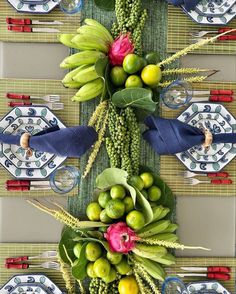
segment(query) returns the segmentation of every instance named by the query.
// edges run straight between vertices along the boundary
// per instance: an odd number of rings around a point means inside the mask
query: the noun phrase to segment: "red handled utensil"
[[[56,262],[52,261],[48,261],[41,264],[35,265],[33,265],[25,263],[18,264],[12,263],[7,263],[5,264],[5,268],[10,269],[20,269],[37,268],[44,268],[56,270],[60,270],[60,264]]]
[[[6,17],[6,23],[10,25],[19,25],[23,26],[28,25],[41,25],[39,24],[46,25],[61,25],[64,23],[60,21],[51,20],[53,21],[48,20],[44,21],[45,20],[36,20],[28,19],[14,18]]]
[[[21,180],[7,180],[6,182],[6,186],[19,186],[30,187],[31,185],[34,186],[50,186],[50,181],[37,181]]]
[[[230,276],[228,273],[205,273],[207,274],[203,273],[182,273],[178,274],[180,273],[176,274],[180,277],[184,278],[185,277],[205,277],[209,279],[218,280],[222,280],[227,281],[225,280],[230,280],[231,277]]]
[[[229,273],[231,272],[231,268],[230,267],[222,266],[210,266],[208,267],[181,267],[182,270],[189,271],[199,272],[216,273]]]
[[[6,97],[10,99],[15,99],[26,100],[35,99],[39,99],[43,100],[47,102],[59,102],[60,100],[60,96],[58,95],[47,95],[40,97],[41,96],[27,95],[15,93],[6,93]]]
[[[207,97],[201,96],[194,96],[191,98],[191,102],[200,102],[204,101],[217,102],[231,102],[233,101],[233,97],[232,96],[222,95],[212,95],[210,96],[205,96]]]
[[[31,256],[21,256],[9,258],[6,258],[5,261],[7,263],[15,263],[24,261],[28,260],[37,259],[52,258],[56,258],[57,256],[57,251],[53,250],[48,250],[50,251],[45,251],[40,254],[41,255]]]
[[[230,179],[212,179],[208,181],[201,181],[195,178],[184,178],[184,183],[187,184],[192,185],[196,185],[201,183],[217,185],[229,185],[233,183],[234,182]]]
[[[42,33],[56,33],[61,32],[57,29],[53,28],[35,28],[28,26],[20,26],[12,25],[8,25],[8,30],[16,32],[31,33],[31,32]]]
[[[200,176],[205,176],[210,178],[214,178],[218,177],[225,178],[229,177],[229,173],[227,172],[208,173],[196,173],[189,171],[182,171],[178,174],[186,178],[191,178],[197,176],[195,177]]]
[[[33,190],[31,191],[35,190],[33,191],[38,190],[49,190],[52,188],[49,186],[6,186],[7,191],[30,191]]]

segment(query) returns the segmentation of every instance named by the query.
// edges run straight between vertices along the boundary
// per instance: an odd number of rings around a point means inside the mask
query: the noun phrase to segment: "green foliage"
[[[94,0],[96,6],[100,8],[102,10],[109,11],[113,11],[115,8],[115,0]]]

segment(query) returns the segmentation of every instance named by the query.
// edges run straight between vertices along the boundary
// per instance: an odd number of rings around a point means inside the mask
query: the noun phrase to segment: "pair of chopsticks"
[[[55,28],[37,27],[31,27],[31,25],[62,25],[63,23],[59,21],[52,20],[52,21],[37,20],[27,19],[22,19],[6,17],[6,21],[8,30],[16,32],[26,32],[31,33],[29,32],[48,33],[57,33],[61,31]]]
[[[49,190],[51,189],[50,182],[45,180],[41,181],[37,181],[21,180],[7,180],[5,184],[7,185],[5,186],[8,191],[23,191],[40,190]]]

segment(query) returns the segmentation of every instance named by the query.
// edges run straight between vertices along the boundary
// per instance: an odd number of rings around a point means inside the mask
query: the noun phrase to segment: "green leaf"
[[[78,235],[75,231],[70,228],[66,227],[63,231],[62,234],[61,241],[60,239],[58,250],[59,248],[59,254],[62,260],[66,263],[70,265],[71,265],[71,263],[69,259],[67,258],[63,245],[65,246],[67,253],[69,257],[72,261],[73,262],[76,258],[73,252],[73,247],[78,243],[74,241],[74,238],[78,237]]]
[[[81,241],[96,242],[100,243],[105,249],[107,251],[109,250],[109,246],[107,241],[102,240],[90,237],[77,237],[76,236],[75,241],[79,242]]]
[[[103,77],[104,79],[105,75],[105,70],[108,63],[108,59],[107,57],[103,57],[101,58],[100,58],[96,61],[95,66],[95,70],[99,77]]]
[[[107,224],[105,224],[101,222],[85,221],[80,221],[78,224],[78,229],[85,229],[90,228],[101,227],[110,226]]]
[[[105,70],[105,85],[107,93],[109,96],[110,99],[115,91],[115,89],[110,79],[111,64],[108,61],[108,63]]]
[[[139,108],[152,112],[156,111],[156,104],[152,99],[152,91],[149,90],[144,88],[127,88],[113,94],[112,98],[112,102],[118,107],[122,108],[130,106],[132,107]]]
[[[122,185],[129,191],[135,205],[136,201],[136,192],[134,188],[127,183],[128,174],[126,171],[116,168],[106,168],[101,174],[97,176],[96,181],[96,185],[98,189],[103,190],[107,190],[113,186],[118,184]]]
[[[153,211],[149,202],[142,194],[138,189],[134,189],[136,190],[137,201],[140,206],[141,206],[142,210],[141,210],[144,215],[146,223],[147,224],[151,222],[153,218]]]
[[[96,6],[100,8],[101,10],[112,11],[115,9],[115,0],[94,0]]]
[[[75,279],[80,280],[82,280],[86,278],[87,276],[86,268],[88,263],[88,261],[85,254],[87,243],[87,242],[82,245],[82,246],[80,254],[80,258],[76,261],[72,267],[72,275]]]

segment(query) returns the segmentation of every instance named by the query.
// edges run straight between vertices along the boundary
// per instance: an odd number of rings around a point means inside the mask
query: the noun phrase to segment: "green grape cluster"
[[[117,273],[116,279],[115,281],[108,284],[106,284],[103,280],[99,278],[95,278],[91,279],[89,287],[89,293],[92,294],[119,294],[118,289],[118,284],[121,277],[121,275]]]
[[[114,38],[118,37],[120,33],[124,34],[128,32],[131,33],[132,40],[135,46],[135,53],[140,54],[141,56],[142,50],[142,41],[141,43],[142,34],[147,18],[148,14],[146,9],[142,9],[142,0],[116,0],[115,9],[116,12],[117,22],[113,24],[111,32],[112,32]]]
[[[109,116],[108,120],[108,124],[110,136],[106,138],[106,147],[107,151],[110,161],[110,166],[120,168],[127,171],[128,175],[138,174],[139,168],[140,144],[140,128],[133,110],[129,107],[119,111],[112,103],[110,103]]]

